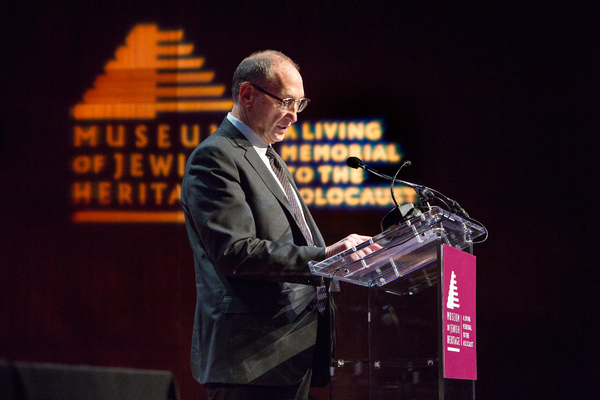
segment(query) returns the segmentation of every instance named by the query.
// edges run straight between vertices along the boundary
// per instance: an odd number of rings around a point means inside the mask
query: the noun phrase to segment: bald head
[[[268,87],[272,84],[277,84],[278,79],[273,68],[281,63],[289,63],[297,71],[299,71],[299,66],[287,56],[279,51],[270,50],[266,50],[251,54],[241,62],[234,73],[232,87],[232,96],[234,103],[238,104],[240,87],[245,82],[249,82],[264,87]]]

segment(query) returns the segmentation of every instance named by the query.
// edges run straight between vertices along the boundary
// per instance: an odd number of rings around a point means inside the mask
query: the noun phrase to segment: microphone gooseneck
[[[346,162],[349,167],[356,169],[360,168],[365,170],[384,179],[389,180],[393,182],[397,182],[405,186],[413,188],[416,192],[426,200],[430,200],[435,197],[431,190],[423,186],[397,179],[381,173],[365,164],[359,158],[355,157],[349,157]],[[401,168],[406,165],[410,165],[411,162],[407,160]]]
[[[444,204],[449,211],[459,216],[470,218],[464,209],[455,201],[436,190],[428,188],[424,186],[415,184],[397,179],[399,173],[403,167],[411,165],[411,162],[407,160],[402,164],[393,177],[383,174],[363,163],[363,162],[360,158],[352,156],[348,158],[346,162],[349,167],[356,169],[360,168],[384,179],[391,181],[391,191],[392,199],[395,204],[397,210],[401,207],[396,200],[393,191],[394,183],[398,183],[411,188],[427,203],[435,199],[437,199]]]
[[[411,162],[407,160],[400,166],[400,167],[397,171],[392,179],[390,189],[391,194],[393,202],[395,203],[396,207],[400,207],[395,197],[393,189],[394,189],[394,183],[395,183],[397,179],[396,179],[402,169],[406,166],[410,166]]]
[[[398,174],[403,167],[412,165],[410,161],[406,160],[397,171],[393,177],[380,173],[362,162],[360,158],[352,156],[346,160],[347,166],[356,169],[360,168],[384,179],[392,181],[391,186],[391,194],[396,207],[385,216],[381,223],[382,231],[388,227],[401,221],[416,216],[420,213],[423,206],[420,199],[415,205],[413,203],[398,205],[393,192],[393,186],[395,182],[411,188],[426,202],[436,199],[443,203],[450,212],[459,216],[478,223],[483,226],[481,223],[471,218],[463,208],[455,201],[436,190],[397,179]],[[484,226],[486,233],[486,237],[481,241],[476,243],[481,243],[487,240],[488,234],[487,230]]]

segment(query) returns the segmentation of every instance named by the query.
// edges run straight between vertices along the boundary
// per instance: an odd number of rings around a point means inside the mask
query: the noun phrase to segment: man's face
[[[291,124],[297,121],[297,107],[295,106],[293,111],[281,109],[281,102],[253,88],[256,95],[256,101],[254,102],[253,119],[251,128],[268,144],[272,144],[283,140],[286,132]],[[301,76],[297,70],[287,61],[282,61],[274,67],[275,81],[263,88],[273,94],[283,99],[288,98],[301,99],[304,95],[303,85]]]

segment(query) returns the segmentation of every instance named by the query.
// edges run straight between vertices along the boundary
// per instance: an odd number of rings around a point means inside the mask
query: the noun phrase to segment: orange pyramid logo
[[[94,83],[94,87],[86,91],[81,102],[73,107],[72,116],[77,120],[144,119],[156,119],[157,113],[164,112],[212,112],[229,111],[233,105],[232,100],[224,96],[226,86],[213,84],[214,72],[201,70],[205,59],[193,56],[194,44],[183,43],[183,30],[159,31],[156,24],[141,24],[134,27],[127,37],[124,45],[118,48],[113,59],[106,64],[104,74],[98,76]]]

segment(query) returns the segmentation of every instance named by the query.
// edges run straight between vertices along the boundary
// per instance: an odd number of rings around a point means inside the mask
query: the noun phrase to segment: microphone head
[[[356,169],[360,168],[363,164],[361,160],[359,158],[355,157],[351,156],[353,157],[349,157],[346,162],[349,167]]]
[[[403,166],[411,166],[411,161],[407,160],[405,161]]]

